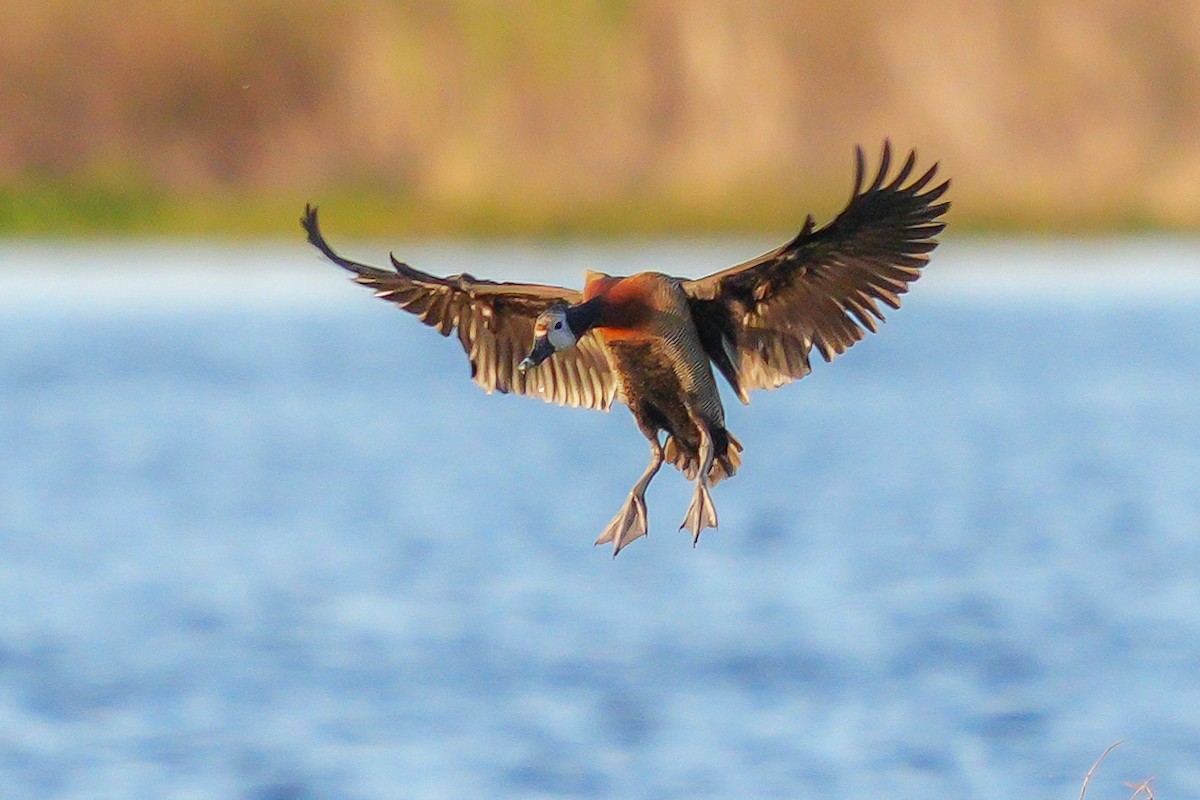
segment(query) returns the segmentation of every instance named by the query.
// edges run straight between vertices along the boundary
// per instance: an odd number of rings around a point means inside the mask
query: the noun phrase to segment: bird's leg
[[[697,425],[700,433],[700,466],[696,481],[696,487],[693,499],[680,529],[687,528],[693,534],[693,546],[697,544],[701,531],[708,527],[716,528],[718,523],[716,510],[709,491],[709,474],[714,458],[714,447],[712,438],[706,425],[701,422]]]
[[[613,545],[613,555],[616,556],[625,545],[648,533],[647,512],[644,496],[647,487],[662,465],[665,456],[656,434],[651,440],[651,459],[644,473],[631,490],[621,509],[608,525],[594,544],[598,545],[611,541]]]

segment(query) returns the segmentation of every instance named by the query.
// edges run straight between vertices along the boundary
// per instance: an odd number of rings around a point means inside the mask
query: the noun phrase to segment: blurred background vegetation
[[[341,235],[649,235],[698,231],[725,233],[791,229],[810,211],[828,217],[847,197],[856,142],[876,156],[883,137],[941,163],[954,182],[954,223],[959,230],[1087,232],[1200,229],[1200,2],[1116,0],[862,2],[771,0],[463,0],[435,2],[388,0],[3,0],[0,26],[0,235],[270,234],[293,237],[304,201],[318,201],[334,214]]]

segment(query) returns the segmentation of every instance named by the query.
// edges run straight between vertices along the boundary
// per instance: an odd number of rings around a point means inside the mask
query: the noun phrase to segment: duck
[[[885,321],[882,306],[899,309],[901,297],[920,276],[945,226],[950,180],[937,182],[938,163],[916,175],[917,152],[913,149],[893,173],[891,141],[885,140],[877,169],[869,183],[864,148],[855,146],[855,173],[850,199],[840,213],[819,229],[810,213],[795,236],[772,251],[704,277],[688,278],[649,271],[621,277],[587,270],[582,290],[534,283],[496,282],[463,273],[442,277],[420,271],[390,255],[390,268],[374,267],[344,258],[330,247],[319,228],[317,206],[307,204],[301,222],[309,243],[377,296],[412,314],[446,338],[455,334],[469,361],[471,378],[486,391],[523,395],[562,405],[608,411],[618,402],[626,406],[650,448],[649,463],[595,543],[611,545],[613,556],[649,531],[645,492],[665,462],[674,465],[695,487],[682,524],[697,545],[702,531],[719,526],[710,488],[738,472],[744,446],[728,429],[715,373],[719,373],[742,404],[749,404],[751,391],[774,389],[809,375],[813,348],[828,363]]]

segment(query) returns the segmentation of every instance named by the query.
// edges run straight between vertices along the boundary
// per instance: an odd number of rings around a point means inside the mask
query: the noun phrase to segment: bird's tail
[[[708,474],[710,485],[714,485],[721,480],[735,475],[741,463],[741,452],[743,447],[739,440],[724,428],[715,428],[710,430],[713,439],[714,451],[714,459]],[[664,449],[666,460],[672,463],[691,480],[696,479],[700,466],[699,449],[681,442],[675,435],[669,435],[666,441]]]

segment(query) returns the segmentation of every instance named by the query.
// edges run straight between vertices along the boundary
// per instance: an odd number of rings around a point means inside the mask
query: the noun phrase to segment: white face
[[[548,309],[540,315],[535,325],[535,336],[540,337],[544,333],[556,352],[576,345],[577,338],[567,323],[565,309],[561,307],[553,307]]]

